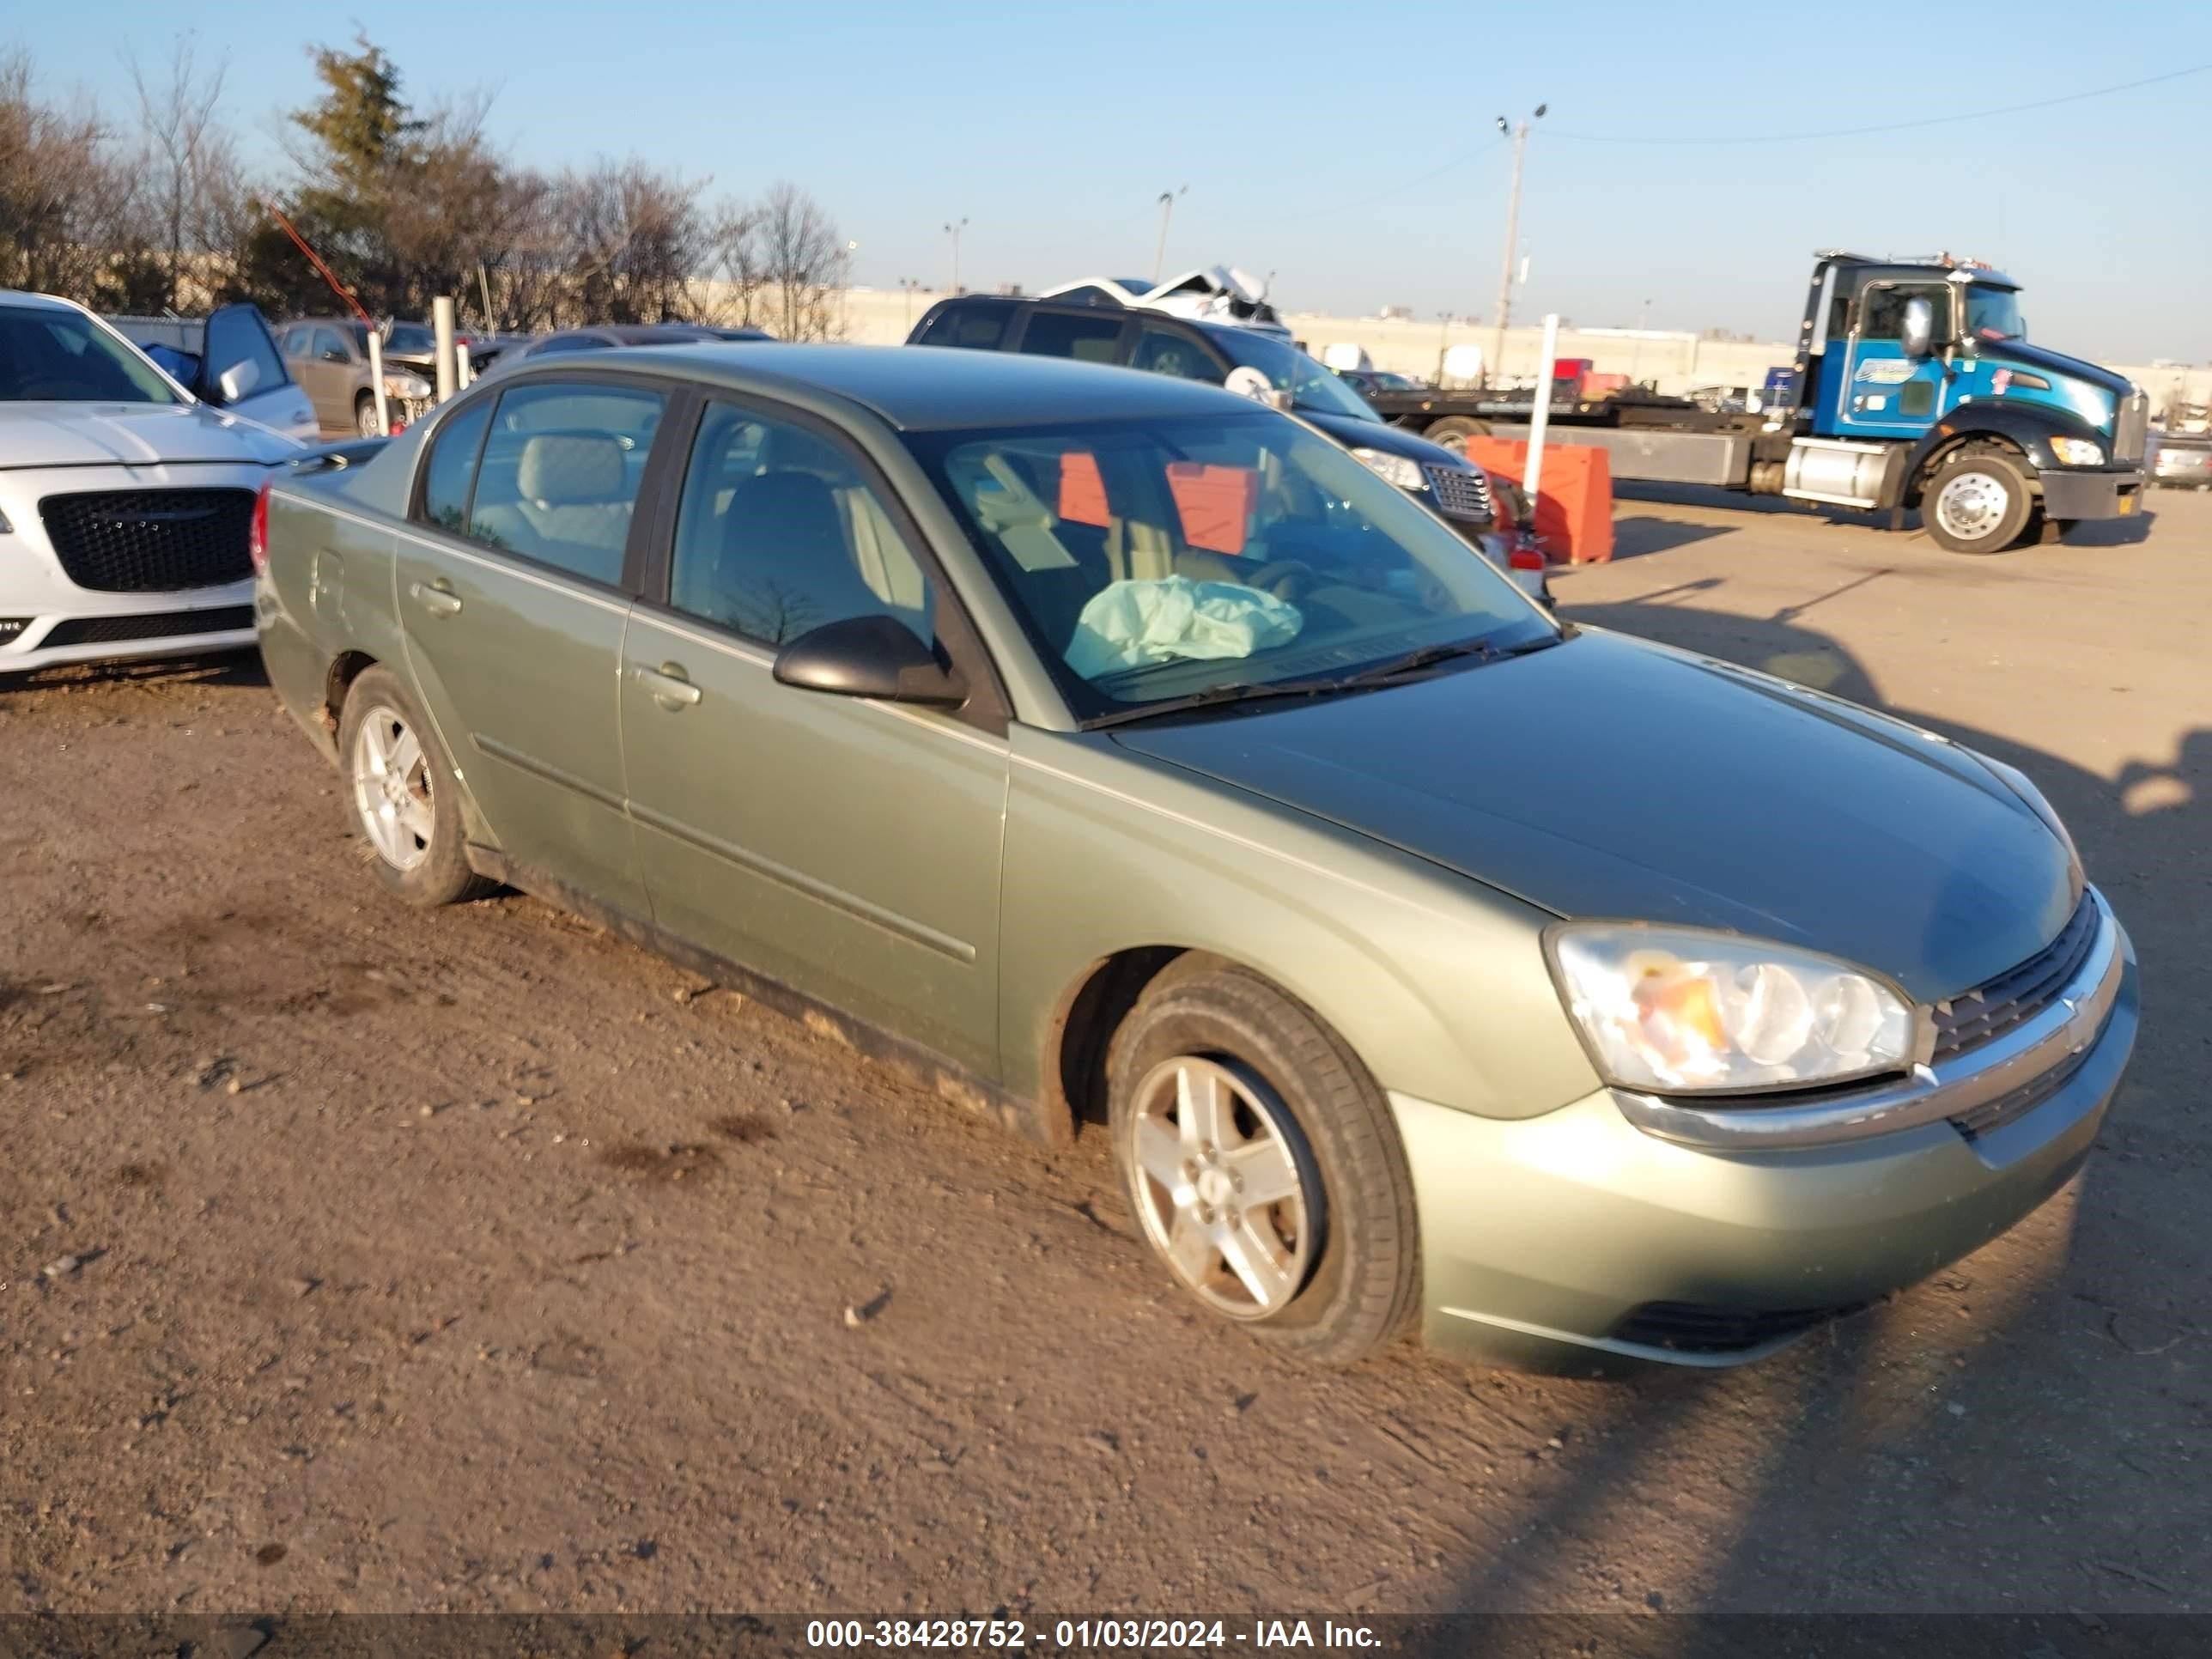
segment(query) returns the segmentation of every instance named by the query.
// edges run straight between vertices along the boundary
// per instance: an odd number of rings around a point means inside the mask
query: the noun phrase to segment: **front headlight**
[[[2033,781],[2021,770],[1978,750],[1969,750],[1978,762],[1996,775],[2032,811],[2066,849],[2070,863],[2078,869],[2081,863],[2078,850],[2066,826]]]
[[[1427,481],[1419,464],[1408,458],[1368,447],[1357,447],[1351,451],[1352,455],[1383,480],[1402,489],[1419,490],[1427,488]]]
[[[1617,923],[1565,924],[1548,934],[1547,943],[1565,1004],[1602,1076],[1622,1087],[1664,1093],[1753,1091],[1830,1083],[1904,1068],[1913,1056],[1917,1019],[1913,1007],[1894,986],[1846,963],[1784,945],[1696,929]]]
[[[416,375],[403,374],[387,374],[384,378],[384,386],[387,396],[404,399],[420,399],[429,396],[432,389],[428,382]]]
[[[2092,440],[2073,437],[2052,437],[2049,441],[2055,458],[2063,465],[2091,466],[2102,465],[2105,459],[2104,451],[2099,443]]]

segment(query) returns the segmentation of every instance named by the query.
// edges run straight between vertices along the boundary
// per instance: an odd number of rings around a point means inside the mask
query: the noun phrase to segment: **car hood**
[[[0,469],[95,465],[147,466],[171,463],[216,462],[272,465],[299,454],[301,445],[251,420],[228,415],[199,404],[173,405],[105,403],[0,402]]]
[[[1332,821],[1567,917],[1636,919],[1729,930],[1827,952],[1885,973],[1923,1002],[1954,995],[2032,956],[2060,932],[2079,896],[2079,877],[2064,847],[2027,805],[1967,751],[1851,704],[1716,661],[1592,629],[1559,647],[1382,690],[1301,703],[1273,701],[1115,731],[1123,746]]]
[[[2061,374],[2101,389],[2123,400],[2130,395],[2134,388],[2127,378],[2098,365],[2015,338],[1983,343],[1977,349],[1977,356],[2001,365],[2005,363]]]

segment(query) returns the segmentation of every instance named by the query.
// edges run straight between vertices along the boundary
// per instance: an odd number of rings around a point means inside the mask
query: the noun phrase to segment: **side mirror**
[[[260,385],[262,377],[258,363],[246,359],[223,371],[217,379],[217,387],[225,405],[234,405],[249,395]]]
[[[933,653],[911,630],[891,617],[878,614],[846,619],[812,629],[783,647],[773,666],[775,681],[802,690],[931,706],[956,707],[968,700],[965,681],[940,665]]]
[[[1904,311],[1901,330],[1901,342],[1904,356],[1915,361],[1929,356],[1933,346],[1934,313],[1932,303],[1923,296],[1907,299]]]

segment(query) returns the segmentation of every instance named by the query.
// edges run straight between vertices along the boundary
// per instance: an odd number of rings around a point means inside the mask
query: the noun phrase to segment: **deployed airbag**
[[[1179,576],[1164,579],[1118,580],[1092,597],[1082,610],[1065,657],[1071,668],[1087,680],[1126,669],[1171,660],[1235,659],[1296,639],[1304,623],[1297,608],[1257,589],[1228,582],[1195,581]]]

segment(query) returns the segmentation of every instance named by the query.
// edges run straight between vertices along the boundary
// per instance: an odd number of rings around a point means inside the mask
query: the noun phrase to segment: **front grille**
[[[1798,1334],[1856,1310],[1862,1304],[1808,1310],[1749,1312],[1676,1302],[1653,1302],[1636,1307],[1612,1331],[1614,1340],[1686,1352],[1722,1353],[1747,1351]]]
[[[2138,387],[2119,401],[2117,414],[2114,447],[2115,462],[2138,463],[2145,453],[2148,420],[2148,402],[2147,394]]]
[[[177,592],[239,581],[251,574],[247,543],[255,494],[240,489],[196,489],[85,493],[46,496],[39,504],[47,533],[65,575],[80,588],[110,592]]]
[[[2035,956],[1982,985],[1935,1007],[1936,1041],[1933,1059],[1937,1063],[1962,1053],[2026,1022],[2042,1011],[2079,973],[2094,946],[2100,922],[2094,899],[2086,893],[2073,916],[2057,937]]]
[[[2072,1079],[2091,1057],[2091,1048],[2086,1048],[2042,1074],[1967,1113],[1949,1120],[1970,1142],[1988,1135],[2023,1117],[2051,1098]]]
[[[40,647],[100,644],[214,634],[253,628],[254,616],[252,605],[238,605],[193,611],[69,619],[58,623],[40,641]]]
[[[1448,517],[1488,521],[1492,517],[1493,510],[1486,477],[1482,471],[1429,465],[1423,469],[1437,501],[1438,510]]]

